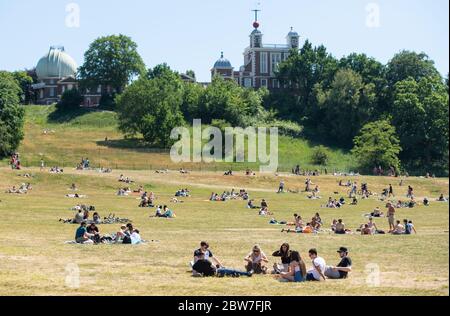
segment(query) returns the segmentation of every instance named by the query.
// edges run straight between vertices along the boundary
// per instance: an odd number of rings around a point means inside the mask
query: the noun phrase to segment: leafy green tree
[[[380,166],[384,168],[393,167],[397,172],[400,168],[400,161],[398,157],[401,150],[395,128],[388,120],[382,120],[380,121],[372,122],[365,125],[361,130],[358,136],[355,137],[352,152],[358,161],[363,171],[370,172],[374,166]]]
[[[61,100],[57,105],[58,109],[61,110],[69,110],[79,109],[82,102],[83,102],[83,98],[78,89],[69,89],[71,90],[66,90],[63,94],[61,98]]]
[[[325,90],[329,87],[338,68],[338,61],[331,55],[326,50],[324,46],[315,47],[307,40],[300,51],[295,50],[291,50],[289,57],[279,65],[277,72],[277,76],[284,88],[271,100],[271,104],[277,109],[282,118],[293,120],[297,122],[308,121],[312,123],[315,119],[316,115],[316,107],[314,95],[314,89],[317,84],[321,84]]]
[[[433,172],[437,174],[448,174],[449,123],[449,99],[445,84],[441,80],[436,77],[424,77],[417,81],[412,78],[399,82],[395,86],[393,111],[392,112],[393,122],[397,129],[403,151],[401,157],[407,168],[412,172]]]
[[[12,74],[21,89],[20,98],[20,102],[23,104],[28,104],[33,100],[34,96],[33,90],[31,86],[32,85],[34,81],[32,77],[26,72],[28,71],[17,71]]]
[[[4,157],[14,152],[18,147],[24,135],[23,133],[24,117],[24,109],[20,105],[20,101],[19,96],[21,92],[21,89],[14,77],[14,76],[7,72],[0,71],[0,157]]]
[[[122,35],[110,35],[112,36],[100,37],[94,41],[84,55],[85,62],[79,69],[79,77],[83,87],[93,88],[99,85],[106,86],[111,86],[117,93],[121,93],[126,86],[135,78],[145,73],[145,65],[137,50],[137,44],[129,37]]]
[[[363,54],[352,53],[352,54],[342,58],[339,63],[339,69],[350,69],[361,76],[362,81],[366,85],[373,84],[375,94],[375,98],[374,102],[376,103],[375,110],[372,114],[371,120],[378,120],[383,113],[389,109],[387,97],[388,97],[388,84],[386,78],[386,67],[381,63],[375,59]]]
[[[321,131],[326,137],[343,146],[347,147],[351,147],[353,139],[357,134],[363,125],[367,123],[372,116],[376,104],[375,88],[373,83],[368,84],[364,84],[361,76],[350,69],[342,69],[337,72],[329,90],[323,91],[320,87],[316,87],[316,94],[319,108],[322,112],[322,116],[319,127]]]
[[[129,136],[135,136],[141,133],[145,141],[152,145],[161,146],[166,148],[173,142],[170,138],[170,133],[173,128],[185,124],[180,107],[183,101],[183,85],[179,77],[168,74],[150,79],[143,77],[133,83],[125,89],[123,93],[116,98],[119,126],[120,130]]]
[[[402,51],[394,56],[387,65],[387,70],[386,77],[390,87],[394,87],[396,83],[407,79],[410,77],[417,81],[423,78],[430,78],[432,77],[441,78],[441,76],[434,65],[434,61],[430,60],[428,56],[424,53],[417,53],[409,51]]]
[[[246,89],[239,86],[233,81],[224,79],[220,77],[215,77],[210,85],[203,91],[199,104],[199,111],[200,117],[205,123],[209,123],[214,119],[222,119],[235,126],[245,127],[251,124],[250,118],[257,115],[263,110],[262,101],[266,90],[256,91],[250,89]]]
[[[183,103],[181,107],[184,117],[188,123],[192,123],[193,119],[197,119],[202,118],[202,114],[200,111],[200,101],[205,89],[200,85],[195,83],[191,83],[187,82],[188,83],[184,83],[184,88]]]

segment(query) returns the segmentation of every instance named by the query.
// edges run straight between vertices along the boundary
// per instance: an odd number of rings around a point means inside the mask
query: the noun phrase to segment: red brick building
[[[263,42],[263,34],[259,29],[260,23],[255,21],[253,25],[254,29],[250,35],[250,43],[244,52],[244,65],[236,72],[229,61],[226,59],[222,53],[221,57],[215,64],[211,71],[212,77],[219,75],[227,79],[236,81],[241,86],[251,88],[256,88],[265,87],[269,89],[276,89],[280,88],[280,84],[275,75],[278,64],[287,59],[290,53],[291,49],[299,49],[299,34],[292,29],[287,35],[285,44],[267,44]]]

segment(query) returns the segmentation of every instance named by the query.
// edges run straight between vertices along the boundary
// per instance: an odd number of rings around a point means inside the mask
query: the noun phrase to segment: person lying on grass
[[[253,200],[249,200],[247,204],[247,208],[252,209],[258,209],[259,207],[255,205],[254,204],[254,200],[252,199]]]
[[[71,198],[85,198],[88,196],[84,195],[81,195],[77,193],[73,194],[67,194],[66,197]]]
[[[298,251],[293,251],[290,257],[291,261],[289,265],[288,266],[288,271],[284,272],[282,272],[279,274],[275,276],[275,277],[281,281],[288,282],[304,282],[306,279],[307,272],[306,271],[306,266],[300,255]]]
[[[221,277],[229,276],[234,277],[245,276],[252,277],[252,272],[246,272],[214,266],[209,260],[205,259],[204,253],[202,251],[197,254],[198,258],[197,262],[194,264],[193,269],[196,273],[192,276],[199,277],[210,277],[214,276]]]
[[[346,279],[348,278],[348,274],[352,271],[352,261],[350,257],[348,257],[348,249],[345,247],[340,247],[340,249],[336,252],[339,253],[340,259],[341,259],[337,266],[327,266],[324,275],[330,279]]]
[[[279,263],[274,263],[272,274],[279,274],[283,272],[288,272],[289,265],[291,262],[291,256],[292,252],[288,243],[283,243],[280,248],[280,249],[276,251],[271,255],[274,257],[280,257],[281,259],[281,264]]]
[[[259,274],[266,274],[267,272],[267,268],[266,264],[269,262],[266,255],[265,254],[258,245],[255,245],[252,250],[244,259],[246,263],[247,263],[245,269],[246,267],[247,272],[249,272]]]

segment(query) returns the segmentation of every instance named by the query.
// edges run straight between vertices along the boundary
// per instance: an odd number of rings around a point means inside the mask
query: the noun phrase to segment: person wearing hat
[[[325,271],[325,276],[329,278],[330,279],[345,279],[348,277],[348,273],[351,272],[352,268],[352,261],[348,255],[348,249],[345,247],[340,247],[340,249],[336,252],[340,255],[341,260],[337,266],[335,267],[328,266]]]

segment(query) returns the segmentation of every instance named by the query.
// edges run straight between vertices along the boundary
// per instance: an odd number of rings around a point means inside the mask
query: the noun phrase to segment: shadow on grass
[[[60,108],[56,107],[56,110],[49,114],[48,118],[48,122],[53,123],[67,123],[72,121],[78,117],[82,116],[88,113],[95,111],[96,110],[85,108],[68,109]]]
[[[133,138],[129,138],[127,139],[120,139],[110,140],[98,141],[95,143],[99,146],[117,149],[121,149],[132,150],[137,152],[148,153],[169,153],[171,149],[165,149],[159,148],[150,144],[146,142],[141,139]]]

